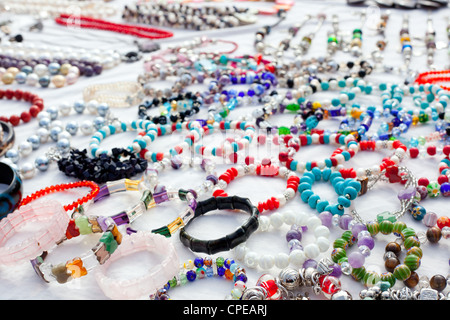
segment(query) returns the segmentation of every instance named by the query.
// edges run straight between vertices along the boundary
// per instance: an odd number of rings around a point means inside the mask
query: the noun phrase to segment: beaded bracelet
[[[76,188],[87,187],[92,190],[85,196],[75,201],[68,205],[63,206],[65,211],[79,210],[85,204],[89,202],[97,195],[99,191],[99,186],[95,182],[89,181],[80,181],[78,182],[69,183],[54,185],[50,186],[35,192],[23,198],[18,207],[19,208],[39,198],[51,193],[57,192],[61,192],[72,189]]]
[[[226,172],[219,176],[219,180],[216,187],[213,190],[213,197],[228,197],[228,195],[225,191],[225,188],[236,178],[248,175],[254,175],[268,177],[280,177],[287,180],[286,190],[282,193],[270,198],[264,202],[259,202],[257,206],[258,210],[261,214],[265,211],[277,209],[286,204],[286,202],[294,198],[300,180],[295,173],[283,167],[279,167],[275,165],[262,163],[263,164],[253,164],[234,167],[226,170]]]
[[[90,251],[85,253],[80,256],[55,265],[45,262],[49,252],[53,250],[67,239],[69,239],[68,235],[75,230],[75,225],[67,227],[66,237],[64,238],[48,251],[44,251],[41,255],[32,260],[31,263],[37,275],[44,281],[48,283],[55,282],[63,284],[75,279],[85,276],[98,265],[104,264],[121,244],[123,237],[113,220],[102,217],[93,217],[89,218],[80,214],[79,226],[83,225],[82,232],[91,233],[104,233],[97,243]],[[76,230],[79,235],[81,233]]]
[[[344,232],[341,237],[335,240],[331,257],[333,261],[340,264],[344,274],[350,274],[357,281],[361,281],[368,287],[372,286],[380,282],[386,289],[393,286],[397,280],[402,281],[407,281],[420,265],[420,260],[422,257],[422,250],[418,239],[415,232],[412,228],[408,228],[405,223],[398,221],[393,214],[388,216],[378,217],[376,221],[371,221],[367,223],[350,223],[352,217],[347,217],[346,221],[343,225],[343,229],[351,229]],[[408,252],[403,264],[397,265],[390,273],[389,271],[381,274],[371,271],[366,271],[364,264],[365,259],[370,253],[374,245],[374,236],[380,232],[385,235],[393,233],[402,238],[404,248]],[[360,250],[347,255],[347,248],[357,243]],[[408,282],[404,283],[408,286]]]
[[[143,149],[144,149],[153,141],[158,137],[158,130],[156,125],[150,121],[146,120],[134,120],[130,122],[126,122],[114,121],[112,124],[104,126],[93,135],[89,145],[88,152],[94,157],[100,156],[103,152],[111,156],[112,155],[111,151],[100,148],[100,143],[107,137],[118,133],[122,133],[130,130],[133,131],[141,130],[145,130],[145,133],[139,141],[134,141],[131,145],[125,148],[130,152],[135,153],[139,153]]]
[[[0,120],[0,157],[4,155],[7,151],[13,147],[15,140],[15,132],[13,127],[10,123],[6,122]]]
[[[214,254],[223,251],[230,250],[241,243],[246,241],[253,232],[257,229],[259,224],[258,220],[259,216],[259,212],[257,208],[251,204],[250,200],[240,197],[234,196],[232,197],[221,197],[215,198],[213,197],[198,203],[193,216],[180,230],[180,241],[187,247],[194,252],[201,252],[209,254]],[[244,211],[250,214],[250,218],[240,227],[234,232],[221,238],[206,241],[197,239],[188,234],[185,229],[189,224],[194,219],[210,211],[219,210],[237,210],[235,209]]]
[[[45,251],[62,238],[66,231],[69,218],[66,212],[60,203],[54,200],[49,200],[38,203],[31,203],[23,206],[0,221],[0,243],[4,244],[0,248],[0,264],[5,265],[10,265],[31,259]],[[35,232],[25,240],[17,244],[9,246],[4,245],[10,239],[21,230],[24,226],[30,224],[40,224],[41,229]]]
[[[349,178],[344,178],[340,172],[336,171],[334,172],[328,168],[321,170],[317,167],[315,167],[309,172],[305,172],[300,179],[300,183],[298,187],[299,194],[303,202],[307,203],[312,209],[316,209],[320,213],[326,211],[330,212],[334,215],[344,215],[344,208],[350,207],[351,203],[358,195],[361,189],[361,183],[355,179]],[[338,196],[338,203],[331,205],[327,200],[323,200],[311,190],[312,186],[315,182],[321,180],[331,183]]]
[[[244,121],[221,121],[218,123],[216,122],[212,125],[203,126],[205,136],[221,130],[226,132],[229,130],[232,132],[236,131],[243,134],[239,139],[228,138],[221,146],[215,147],[206,146],[199,143],[194,144],[193,147],[195,154],[198,154],[208,158],[211,157],[215,157],[227,159],[233,163],[237,163],[239,160],[238,152],[246,149],[253,139],[255,134],[255,124]]]
[[[189,260],[182,265],[178,274],[168,281],[164,287],[160,289],[154,294],[150,295],[150,300],[169,300],[170,298],[168,292],[178,286],[183,286],[198,279],[211,278],[215,276],[231,280],[234,282],[233,288],[230,294],[225,297],[226,300],[239,300],[246,287],[247,277],[245,269],[233,260],[220,257],[213,259],[210,257],[198,257],[193,260]]]
[[[120,246],[108,260],[97,268],[95,274],[96,281],[106,296],[112,299],[119,300],[124,299],[133,300],[145,297],[164,285],[168,279],[170,279],[176,275],[178,271],[178,255],[172,243],[163,236],[147,232],[141,231],[124,237]],[[125,257],[142,251],[146,251],[160,255],[164,257],[158,266],[149,269],[147,273],[143,276],[125,280],[113,279],[106,275],[107,270],[113,262]]]
[[[31,103],[30,111],[25,111],[20,114],[20,116],[14,115],[10,116],[9,118],[5,116],[0,116],[0,121],[8,122],[15,126],[19,125],[20,121],[26,123],[37,116],[44,108],[44,104],[42,98],[36,95],[26,91],[18,90],[14,90],[8,89],[6,90],[0,90],[0,98],[5,98],[8,100],[12,100],[14,99],[19,100],[23,100]]]
[[[75,149],[71,149],[69,155],[58,160],[58,169],[69,177],[74,177],[80,180],[89,180],[100,184],[109,181],[119,180],[125,178],[130,178],[143,172],[147,169],[148,163],[145,159],[143,159],[123,148],[113,148],[111,151],[111,156],[104,154],[94,158],[88,157],[86,149],[82,150]]]
[[[272,269],[274,266],[279,269],[285,268],[292,264],[299,268],[307,259],[315,259],[322,253],[327,251],[330,245],[328,238],[330,233],[328,227],[324,226],[318,217],[301,212],[286,211],[282,213],[274,212],[269,217],[265,216],[259,216],[260,223],[257,232],[267,232],[271,226],[275,230],[281,230],[285,224],[291,227],[286,234],[286,239],[290,251],[289,255],[285,253],[281,252],[274,256],[270,254],[259,254],[248,248],[246,243],[241,244],[234,248],[234,252],[237,259],[243,262],[247,267],[268,270]],[[301,244],[303,232],[312,232],[315,237],[315,241],[304,246]]]
[[[149,208],[155,206],[152,193],[144,189],[139,203],[131,208],[112,216],[102,216],[86,215],[90,201],[76,211],[68,222],[64,236],[59,239],[54,247],[47,250],[41,255],[31,261],[33,267],[40,278],[47,282],[57,281],[59,283],[65,283],[71,280],[85,275],[97,265],[96,260],[100,265],[106,262],[121,243],[122,239],[122,235],[118,228],[119,226],[134,220],[145,212]],[[50,252],[66,241],[81,235],[90,235],[95,233],[103,233],[97,244],[87,253],[61,264],[55,265],[44,262]],[[108,183],[101,187],[92,202],[94,203],[116,193],[126,191],[139,191],[140,180],[136,180],[122,179],[123,180]]]

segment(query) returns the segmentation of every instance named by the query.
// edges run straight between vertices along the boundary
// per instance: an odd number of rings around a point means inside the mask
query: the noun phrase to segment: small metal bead
[[[38,170],[42,172],[47,171],[47,170],[49,166],[49,159],[45,156],[40,156],[35,159],[35,166]]]
[[[33,150],[37,150],[39,147],[41,143],[40,137],[37,135],[33,135],[29,137],[28,136],[27,140],[31,145]]]

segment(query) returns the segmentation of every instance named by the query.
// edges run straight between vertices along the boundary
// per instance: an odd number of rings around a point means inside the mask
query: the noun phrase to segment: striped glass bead
[[[368,287],[371,287],[378,283],[381,279],[380,275],[376,272],[372,271],[367,271],[364,276],[363,279],[364,284]]]
[[[420,258],[417,256],[413,254],[408,254],[405,259],[404,262],[405,265],[408,266],[411,271],[417,270],[419,268],[420,264]]]
[[[421,248],[417,246],[414,246],[409,249],[408,249],[406,253],[408,254],[406,255],[414,255],[420,258],[420,260],[423,256],[423,252]]]
[[[391,287],[393,287],[395,285],[396,279],[392,272],[385,272],[380,275],[380,280],[383,281],[390,283]]]
[[[345,250],[346,250],[348,246],[348,242],[345,240],[341,238],[336,239],[333,243],[333,248],[341,248]]]
[[[401,236],[401,232],[407,227],[405,223],[400,221],[398,221],[394,223],[392,232],[397,236]]]
[[[379,226],[378,222],[372,221],[371,221],[366,224],[367,229],[373,237],[374,236],[379,233]]]
[[[407,279],[411,276],[411,271],[408,266],[407,266],[404,264],[399,264],[401,265],[396,266],[393,272],[393,273],[397,280],[401,281],[405,281]]]
[[[354,268],[352,271],[351,276],[357,281],[361,281],[364,277],[366,273],[366,270],[364,266],[363,266],[359,268]]]
[[[407,227],[408,228],[404,228],[401,233],[402,239],[404,240],[409,237],[414,236],[416,236],[416,234],[414,230],[414,229]]]
[[[410,249],[412,247],[418,247],[420,246],[420,242],[418,238],[415,236],[411,236],[407,238],[406,238],[404,242],[404,245],[405,249]]]
[[[380,224],[379,222],[379,229],[382,234],[387,235],[391,233],[392,233],[393,229],[393,223],[391,221],[387,220],[383,220]]]
[[[331,260],[332,258],[333,262],[338,263],[340,260],[341,259],[346,257],[346,251],[342,248],[335,248],[331,253]]]

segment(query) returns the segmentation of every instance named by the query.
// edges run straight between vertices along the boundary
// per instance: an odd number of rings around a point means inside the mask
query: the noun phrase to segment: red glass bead
[[[436,146],[428,146],[427,149],[427,153],[430,155],[435,155],[436,153]]]
[[[429,180],[427,178],[423,177],[418,180],[418,185],[425,186],[426,188],[429,184]]]
[[[444,154],[448,156],[450,155],[450,145],[446,145],[445,147],[444,145],[443,152]]]
[[[329,298],[335,293],[341,290],[341,283],[339,279],[335,277],[331,276],[324,276],[322,275],[319,279],[319,283],[321,287],[323,294],[328,298]]]
[[[19,117],[16,115],[12,115],[11,117],[10,115],[9,121],[13,126],[17,126],[20,122],[20,117]]]
[[[413,147],[409,149],[411,159],[412,158],[417,158],[417,157],[419,154],[419,149],[414,147]]]
[[[31,114],[29,112],[25,111],[23,112],[22,112],[20,117],[22,121],[26,123],[30,121],[31,119]]]
[[[448,176],[444,175],[440,175],[438,178],[438,182],[440,185],[446,182],[449,182],[449,180]]]
[[[447,226],[448,227],[450,227],[450,218],[449,218],[445,216],[442,216],[438,218],[437,222],[437,226],[441,229]]]

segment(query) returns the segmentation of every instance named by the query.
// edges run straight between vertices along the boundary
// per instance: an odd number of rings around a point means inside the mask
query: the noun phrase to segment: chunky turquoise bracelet
[[[305,172],[300,179],[300,183],[298,189],[302,201],[308,204],[312,209],[316,209],[320,213],[326,211],[330,212],[334,215],[344,215],[344,208],[350,207],[351,203],[358,195],[361,189],[361,183],[353,178],[344,178],[340,172],[332,170],[328,168],[321,170],[317,167],[314,167],[311,171]],[[331,204],[326,200],[322,200],[319,195],[315,194],[312,190],[312,187],[315,182],[321,180],[330,182],[338,196],[337,203],[335,204]]]

